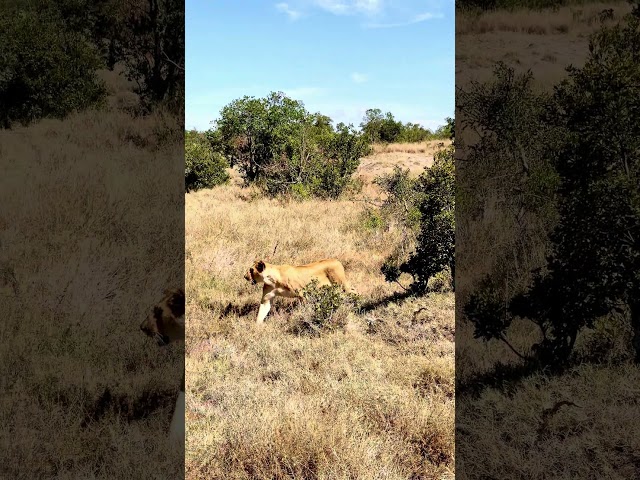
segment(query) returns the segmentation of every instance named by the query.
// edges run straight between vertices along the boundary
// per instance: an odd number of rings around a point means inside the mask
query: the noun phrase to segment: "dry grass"
[[[154,478],[160,470],[172,478],[180,478],[183,453],[166,447],[165,438],[179,384],[183,350],[170,348],[163,352],[139,332],[139,323],[166,286],[182,280],[182,265],[165,261],[182,251],[181,224],[183,197],[182,166],[174,160],[182,155],[182,143],[167,132],[168,116],[134,119],[122,111],[78,113],[64,121],[45,120],[31,127],[0,132],[2,174],[0,181],[3,208],[0,216],[1,276],[0,292],[4,316],[0,329],[4,341],[0,354],[1,401],[0,477],[20,479],[47,478]]]
[[[236,184],[187,194],[186,204],[187,351],[187,427],[186,468],[188,479],[296,478],[301,479],[432,479],[452,474],[454,467],[453,424],[454,419],[453,294],[433,294],[427,297],[400,301],[392,297],[400,288],[387,284],[379,273],[381,263],[399,237],[400,231],[367,230],[362,223],[363,203],[348,200],[287,203],[267,199]],[[334,255],[344,262],[348,277],[371,309],[350,315],[344,328],[317,337],[299,336],[287,329],[292,310],[298,308],[288,300],[278,300],[262,328],[254,325],[261,291],[241,278],[252,261],[261,256],[275,263],[303,263]],[[376,156],[364,160],[363,170]],[[272,257],[275,241],[279,247]]]
[[[640,368],[629,363],[629,345],[630,325],[614,327],[612,336],[602,335],[601,331],[586,330],[577,341],[576,354],[580,361],[562,375],[549,375],[537,373],[522,375],[510,370],[519,364],[517,357],[501,342],[481,343],[471,339],[472,329],[467,323],[457,323],[456,372],[458,385],[463,384],[476,375],[488,375],[486,379],[502,376],[506,381],[503,387],[486,386],[477,393],[458,394],[456,415],[458,470],[458,478],[494,478],[498,475],[505,478],[609,478],[619,480],[637,477],[639,443],[637,436],[628,426],[637,423],[640,411],[637,400]],[[522,321],[515,324],[509,331],[509,338],[522,353],[540,337],[530,323]],[[588,363],[591,357],[597,358],[600,363]],[[496,369],[498,362],[507,365]]]
[[[409,170],[415,175],[420,174],[426,168],[430,167],[433,162],[433,156],[442,144],[445,146],[450,145],[451,140],[432,141],[413,143],[374,144],[372,154],[362,159],[362,162],[355,175],[364,181],[364,192],[374,195],[375,191],[371,184],[375,177],[381,175],[391,173],[396,165]]]
[[[508,10],[496,10],[477,13],[462,13],[456,16],[456,35],[481,34],[496,32],[512,32],[530,35],[578,34],[587,34],[604,23],[613,23],[631,10],[627,2],[617,1],[612,2],[593,2],[576,5],[567,5],[552,11],[548,10],[533,11],[524,9]],[[612,16],[602,15],[602,11],[612,9]]]
[[[588,52],[588,36],[604,23],[615,22],[631,10],[629,4],[624,0],[609,2],[591,2],[580,5],[564,6],[554,10],[531,11],[522,9],[511,11],[500,10],[480,13],[468,12],[456,12],[456,85],[461,86],[472,80],[487,80],[492,74],[496,61],[502,61],[521,72],[531,69],[540,87],[545,89],[566,76],[565,67],[570,64],[580,66],[584,61]],[[613,9],[613,18],[601,20],[601,11]]]
[[[430,141],[407,143],[373,144],[374,154],[389,153],[399,153],[422,154],[432,156],[440,149],[442,145],[446,146],[451,144],[451,140],[430,140]]]

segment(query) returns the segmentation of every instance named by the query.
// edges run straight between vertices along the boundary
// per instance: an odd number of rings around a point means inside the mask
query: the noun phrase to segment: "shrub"
[[[362,227],[366,230],[376,230],[381,229],[385,225],[385,221],[382,216],[378,209],[367,209],[361,213],[361,223]]]
[[[430,278],[448,267],[454,279],[455,273],[454,257],[455,239],[455,221],[454,217],[455,199],[455,182],[454,149],[453,144],[436,153],[433,166],[427,169],[420,177],[418,183],[418,189],[422,195],[419,206],[420,214],[420,232],[418,236],[416,250],[407,261],[400,267],[401,271],[412,275],[414,279],[412,289],[419,292],[427,291],[428,283]]]
[[[437,292],[443,293],[452,291],[454,286],[453,281],[454,280],[451,274],[450,268],[446,267],[445,269],[437,273],[427,281],[427,287],[428,291]]]
[[[396,121],[392,113],[388,112],[383,115],[381,110],[376,108],[367,110],[360,125],[362,131],[371,143],[378,142],[386,143],[401,142],[407,142],[411,143],[439,139],[446,139],[451,138],[453,125],[451,117],[446,119],[447,124],[438,128],[434,133],[418,124],[410,122],[403,124],[399,121]]]
[[[14,122],[26,124],[45,117],[63,118],[70,113],[101,105],[107,95],[104,83],[97,78],[96,71],[102,65],[98,53],[81,33],[66,30],[65,24],[52,13],[42,12],[19,11],[0,19],[0,57],[2,61],[2,73],[0,77],[0,126],[9,129]]]
[[[630,15],[617,26],[604,27],[591,38],[589,56],[583,68],[569,68],[569,77],[558,85],[545,111],[529,121],[548,125],[556,142],[545,142],[539,157],[551,160],[558,180],[553,180],[553,175],[543,175],[538,184],[555,184],[559,221],[549,236],[551,250],[543,269],[532,270],[532,281],[526,290],[514,294],[494,285],[483,285],[474,293],[465,309],[468,318],[474,323],[477,336],[487,339],[496,338],[504,340],[504,333],[515,316],[529,319],[539,327],[542,340],[532,348],[535,359],[544,365],[562,366],[569,360],[580,332],[595,325],[599,318],[611,316],[616,311],[627,311],[634,331],[632,341],[636,354],[635,362],[640,362],[640,255],[640,193],[638,179],[640,172],[640,131],[638,125],[640,71],[637,54],[640,43],[640,19]],[[531,127],[517,131],[521,140],[531,134]]]
[[[583,68],[569,68],[569,77],[555,89],[554,106],[549,117],[563,137],[560,147],[549,152],[561,181],[558,191],[560,220],[550,237],[552,250],[547,262],[545,274],[536,273],[531,289],[512,300],[511,309],[514,315],[537,319],[545,337],[538,350],[543,353],[545,362],[566,362],[572,351],[578,334],[584,327],[593,327],[595,320],[624,305],[629,308],[635,335],[636,361],[640,363],[640,278],[640,246],[637,239],[640,234],[640,191],[638,180],[640,173],[640,130],[636,115],[640,108],[640,70],[637,53],[640,42],[640,19],[630,16],[619,25],[603,28],[591,38],[589,58]]]
[[[323,331],[331,331],[345,327],[350,314],[354,312],[358,304],[357,297],[353,294],[346,294],[339,285],[327,285],[319,287],[316,279],[302,290],[304,300],[291,318],[292,324],[291,331],[298,334],[318,335]]]
[[[209,188],[226,183],[229,179],[229,175],[226,170],[228,167],[228,163],[222,155],[213,151],[210,144],[204,135],[195,131],[189,131],[185,133],[185,187],[187,192],[204,188]]]
[[[302,102],[293,100],[280,93],[273,93],[262,99],[246,97],[236,100],[223,108],[215,130],[208,132],[207,136],[216,150],[223,152],[233,166],[237,166],[246,182],[259,184],[270,195],[288,194],[300,199],[312,196],[316,197],[337,198],[352,184],[352,176],[359,164],[360,158],[370,153],[370,146],[365,137],[354,130],[351,125],[338,124],[334,131],[331,125],[331,119],[318,113],[312,115],[306,111]]]
[[[383,207],[399,213],[395,217],[402,219],[405,233],[415,231],[414,235],[407,235],[393,253],[386,259],[381,270],[387,281],[398,281],[402,273],[410,274],[414,279],[410,289],[418,294],[428,291],[429,280],[435,275],[448,268],[453,279],[454,271],[454,250],[455,234],[454,211],[455,198],[454,183],[454,146],[450,145],[436,153],[433,166],[425,170],[417,180],[410,179],[408,172],[396,168],[393,174],[377,181],[390,194]],[[415,249],[411,254],[408,247],[415,242]]]

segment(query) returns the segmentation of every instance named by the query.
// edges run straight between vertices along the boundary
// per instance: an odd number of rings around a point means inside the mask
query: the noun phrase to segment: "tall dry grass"
[[[165,439],[180,380],[183,350],[169,347],[163,351],[139,332],[139,323],[167,285],[182,283],[183,267],[180,261],[183,244],[182,124],[172,124],[168,114],[136,119],[121,110],[78,113],[63,121],[46,120],[27,128],[0,132],[1,191],[0,268],[3,273],[0,288],[3,311],[0,357],[1,396],[0,477],[20,479],[49,478],[157,478],[160,471],[167,478],[181,478],[184,452],[167,446]]]
[[[447,146],[451,144],[451,140],[445,139],[447,140],[431,140],[420,142],[390,143],[378,143],[373,145],[373,150],[374,154],[389,153],[399,153],[422,154],[427,155],[432,157],[442,146]]]
[[[462,86],[473,80],[487,80],[491,78],[495,62],[502,61],[519,72],[533,71],[537,88],[548,90],[567,75],[566,68],[569,64],[579,66],[587,59],[589,35],[597,30],[601,25],[619,21],[632,8],[625,0],[604,2],[587,2],[550,9],[538,10],[520,9],[479,12],[475,11],[456,11],[456,85]],[[601,14],[609,9],[613,12],[611,18]]]
[[[625,0],[601,2],[586,2],[581,4],[561,6],[555,9],[530,10],[522,8],[510,10],[492,10],[483,12],[469,11],[463,11],[456,15],[456,35],[479,34],[498,32],[510,32],[537,35],[570,34],[574,35],[587,34],[603,24],[616,22],[630,11],[631,7]],[[603,11],[612,9],[612,15],[603,15]]]
[[[186,346],[187,402],[186,472],[189,479],[297,478],[302,479],[437,479],[454,475],[453,419],[454,405],[454,296],[449,293],[401,301],[392,296],[402,289],[386,283],[378,269],[402,232],[367,229],[362,222],[363,203],[354,200],[293,202],[287,203],[261,197],[257,192],[233,184],[186,195],[186,275],[188,328]],[[299,264],[327,257],[337,257],[345,264],[347,275],[369,309],[349,316],[344,328],[315,337],[297,335],[289,328],[292,311],[298,308],[291,300],[277,299],[263,327],[254,324],[261,290],[241,277],[257,257],[276,263]]]

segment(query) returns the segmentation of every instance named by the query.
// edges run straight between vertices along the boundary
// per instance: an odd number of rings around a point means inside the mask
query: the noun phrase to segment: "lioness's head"
[[[251,282],[252,285],[265,281],[262,274],[265,270],[266,266],[264,261],[256,261],[249,269],[244,276],[246,280]]]
[[[185,297],[184,290],[180,289],[175,289],[171,290],[165,290],[164,296],[160,302],[154,306],[151,312],[141,324],[140,329],[147,335],[156,339],[159,346],[164,346],[174,341],[184,340],[185,336],[184,313],[185,315]]]

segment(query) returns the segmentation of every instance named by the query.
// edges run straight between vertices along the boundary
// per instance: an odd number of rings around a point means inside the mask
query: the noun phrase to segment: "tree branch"
[[[182,71],[185,71],[184,67],[183,67],[179,65],[169,58],[169,57],[163,49],[161,52],[164,56],[166,61],[173,65],[177,68]]]
[[[519,358],[523,360],[527,360],[527,357],[526,357],[518,352],[510,343],[502,333],[499,338],[510,348],[512,352],[516,354]]]

